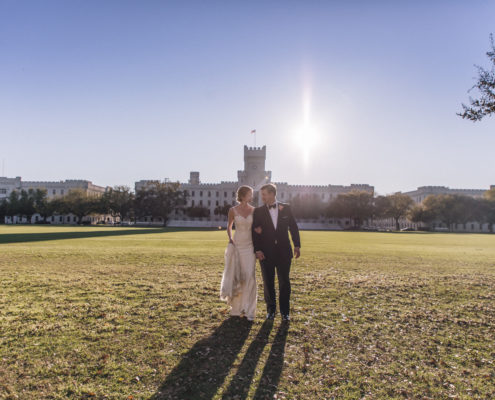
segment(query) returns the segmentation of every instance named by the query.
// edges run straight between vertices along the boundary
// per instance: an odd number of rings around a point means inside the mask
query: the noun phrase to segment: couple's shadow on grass
[[[218,390],[222,386],[247,338],[253,324],[242,317],[230,317],[223,322],[211,335],[196,342],[167,377],[150,400],[169,399],[212,399]],[[273,327],[273,321],[265,321],[249,346],[242,360],[236,373],[223,393],[222,399],[247,399],[259,359],[269,341],[269,337]],[[289,323],[282,323],[276,334],[255,393],[252,399],[272,399],[277,390],[283,366],[286,340],[289,327]]]

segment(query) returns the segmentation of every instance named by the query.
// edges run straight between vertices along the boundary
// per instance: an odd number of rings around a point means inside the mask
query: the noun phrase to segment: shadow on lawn
[[[149,400],[176,399],[198,399],[205,400],[212,399],[227,377],[232,366],[249,334],[252,324],[246,320],[234,317],[226,319],[209,337],[200,340],[185,354],[179,363],[169,374],[158,390]],[[222,399],[245,399],[248,394],[256,369],[260,357],[268,341],[273,325],[273,321],[265,321],[254,339],[248,348],[238,369],[224,393]],[[275,337],[257,389],[254,398],[259,399],[272,398],[276,392],[283,366],[285,345],[288,329],[288,324],[282,324]]]
[[[188,230],[183,228],[163,227],[158,228],[149,228],[127,229],[123,228],[111,229],[102,228],[102,230],[94,231],[83,231],[47,232],[35,233],[37,232],[25,233],[0,234],[0,244],[9,243],[16,243],[42,241],[86,238],[110,236],[131,235],[148,234],[183,231]]]

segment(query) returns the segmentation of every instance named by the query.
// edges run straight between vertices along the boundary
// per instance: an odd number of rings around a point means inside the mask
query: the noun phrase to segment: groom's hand
[[[294,247],[295,258],[299,258],[300,256],[300,248],[298,247]]]
[[[260,260],[260,261],[265,259],[264,253],[261,251],[256,251],[256,258]]]

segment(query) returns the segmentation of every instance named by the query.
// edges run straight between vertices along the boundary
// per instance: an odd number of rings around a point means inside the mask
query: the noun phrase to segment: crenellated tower
[[[238,170],[238,181],[239,185],[248,185],[252,187],[257,191],[262,185],[271,181],[271,171],[265,171],[266,151],[266,145],[262,147],[249,147],[245,144],[244,149],[244,170]]]

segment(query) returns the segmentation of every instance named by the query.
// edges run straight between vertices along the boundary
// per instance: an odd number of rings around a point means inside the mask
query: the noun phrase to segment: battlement
[[[244,145],[244,154],[247,155],[251,155],[249,156],[256,155],[265,156],[266,154],[266,145],[265,145],[261,147],[249,147],[246,145]]]
[[[326,185],[311,185],[297,184],[293,184],[287,185],[287,183],[280,183],[274,182],[276,186],[277,185],[283,185],[289,187],[287,188],[302,189],[318,189],[325,190],[329,188],[332,189],[347,189],[351,188],[354,189],[356,188],[369,189],[373,190],[375,188],[373,186],[366,184],[350,184],[349,186],[341,185],[334,185],[330,184]]]
[[[180,185],[184,187],[191,187],[203,189],[204,188],[206,189],[211,188],[215,188],[221,191],[222,187],[221,185],[227,184],[228,185],[238,185],[238,182],[234,181],[222,181],[219,183],[190,183],[181,183]]]
[[[473,192],[483,192],[487,190],[488,189],[466,189],[450,188],[446,186],[421,186],[417,188],[417,191],[445,191],[449,192],[453,191],[458,192],[466,192],[464,193]]]
[[[87,180],[77,179],[66,179],[68,180],[50,181],[22,181],[23,186],[24,185],[49,185],[53,186],[54,185],[75,184],[92,184],[92,182]]]

